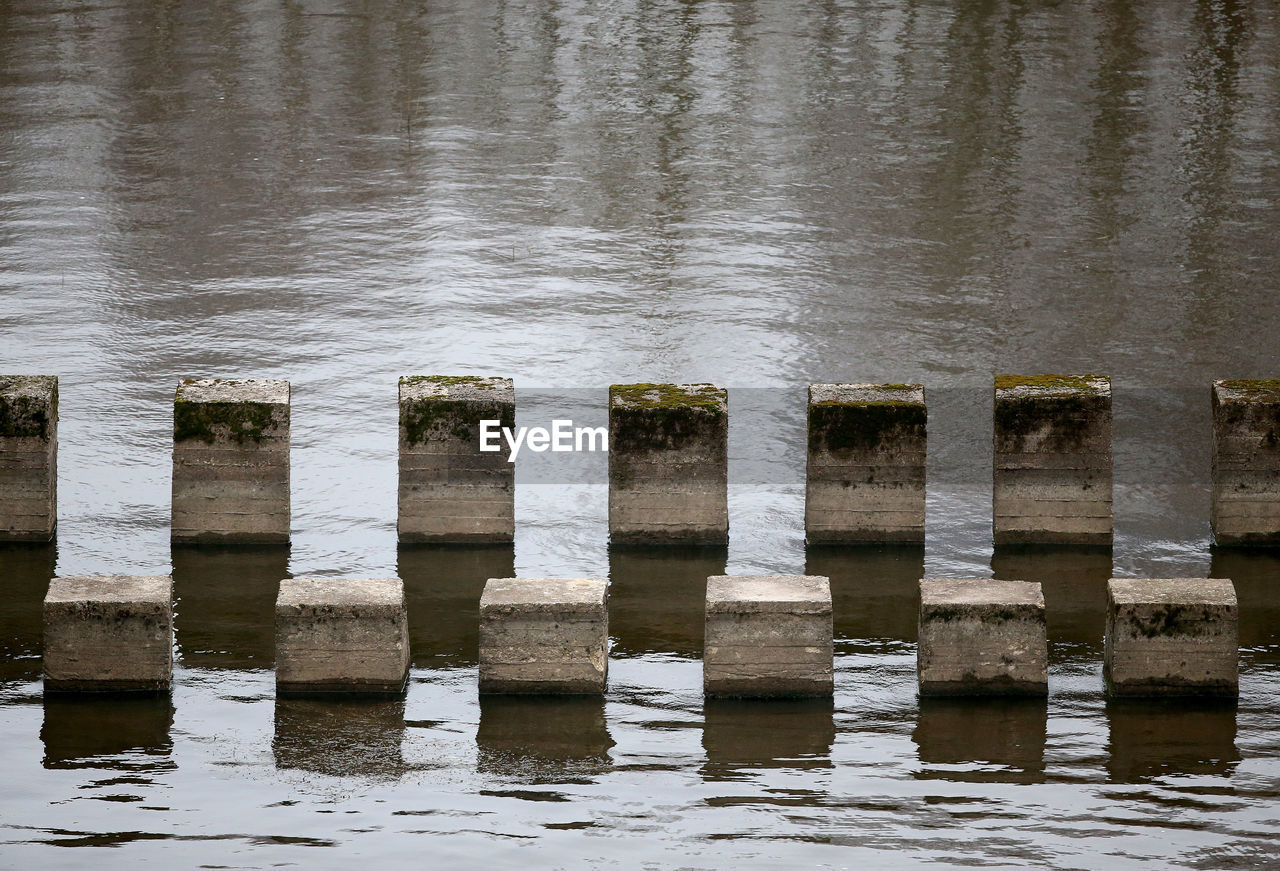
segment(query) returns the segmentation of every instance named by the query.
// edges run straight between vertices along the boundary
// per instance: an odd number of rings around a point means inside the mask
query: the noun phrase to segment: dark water
[[[1280,836],[1280,559],[1209,551],[1209,380],[1279,373],[1280,9],[1272,2],[1096,0],[1092,2],[334,2],[0,0],[0,371],[61,376],[60,538],[54,547],[0,550],[0,866],[9,867],[397,867],[880,867],[930,864],[1083,868],[1277,867]],[[395,544],[395,379],[421,371],[514,376],[523,424],[600,417],[609,382],[711,380],[731,387],[731,543],[726,551],[609,552],[601,458],[533,457],[521,468],[514,549],[398,551]],[[1117,543],[1112,554],[990,551],[990,377],[1004,371],[1100,371],[1114,378]],[[803,396],[809,380],[922,380],[930,394],[929,535],[924,550],[805,553],[802,528]],[[294,385],[294,536],[291,550],[169,550],[169,401],[181,376],[287,377]],[[1242,602],[1241,698],[1236,709],[1106,704],[1101,693],[1102,588],[1110,574],[1232,577]],[[834,705],[702,705],[700,584],[723,570],[828,573],[836,596],[837,681]],[[408,584],[414,665],[407,699],[379,705],[274,701],[270,612],[283,574],[393,575]],[[176,689],[167,701],[43,700],[38,606],[53,572],[173,572],[178,599]],[[1053,647],[1048,704],[918,703],[914,690],[914,583],[922,572],[1042,580]],[[475,604],[485,577],[512,574],[609,574],[613,582],[611,690],[603,702],[477,700]]]

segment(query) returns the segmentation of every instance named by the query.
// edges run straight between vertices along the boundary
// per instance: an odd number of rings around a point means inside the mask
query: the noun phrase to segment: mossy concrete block
[[[277,694],[302,695],[335,693],[398,694],[405,690],[410,658],[410,650],[404,588],[400,578],[378,578],[372,579],[303,577],[282,580],[275,608],[275,657]]]
[[[514,694],[600,694],[606,689],[608,656],[607,580],[600,578],[507,578],[487,580],[480,602],[479,651],[479,689],[481,693]]]
[[[910,384],[811,384],[808,393],[808,443],[805,514],[806,539],[813,544],[867,543],[882,542],[923,543],[925,531],[925,474],[927,418],[924,387]]]
[[[57,465],[58,379],[54,376],[15,376],[0,376],[0,541],[49,541],[55,537],[57,518]]]
[[[1212,391],[1213,443],[1211,521],[1215,542],[1220,545],[1280,546],[1280,380],[1222,380],[1214,382]]]
[[[725,544],[728,540],[728,512],[727,489],[728,442],[727,391],[710,384],[635,384],[610,386],[609,425],[609,525],[611,541],[616,544]]]
[[[818,576],[769,575],[765,576],[710,576],[707,581],[703,664],[705,695],[712,698],[747,697],[821,697],[833,694],[833,612],[829,579]]]
[[[1113,538],[1112,472],[1112,404],[1109,378],[1095,375],[1050,375],[1028,376],[1005,375],[995,378],[994,425],[994,500],[993,533],[995,544],[1054,544],[1111,545]]]
[[[168,576],[105,576],[53,577],[43,605],[44,640],[43,662],[45,691],[167,692],[171,685],[173,638],[172,582]]]
[[[498,451],[480,451],[480,421],[497,420],[502,427],[515,427],[515,392],[511,378],[464,376],[404,376],[399,381],[399,459],[398,532],[401,543],[511,542],[514,538],[514,464],[510,462],[510,447],[504,438],[497,439]]]
[[[1180,578],[1176,579],[1111,579],[1108,584],[1108,612],[1105,643],[1104,676],[1108,693],[1114,696],[1152,696],[1185,695],[1232,697],[1238,693],[1238,605],[1233,583],[1225,579]]]
[[[176,542],[236,542],[285,543],[290,536],[290,384],[283,380],[188,379],[181,382],[175,394],[171,538]]]
[[[984,695],[1046,695],[1048,650],[1044,597],[1039,583],[982,579],[933,578],[920,581],[921,600],[918,629],[918,688],[921,696]]]

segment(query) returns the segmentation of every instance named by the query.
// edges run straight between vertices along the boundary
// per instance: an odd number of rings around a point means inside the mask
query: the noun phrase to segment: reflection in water
[[[916,640],[919,604],[919,583],[924,571],[924,548],[915,546],[855,547],[831,547],[809,546],[806,550],[806,574],[825,576],[830,579],[833,601],[835,634],[837,639],[888,639],[911,642]]]
[[[34,680],[41,675],[42,629],[42,604],[55,571],[56,545],[52,543],[32,544],[0,543],[0,682]]]
[[[391,780],[399,778],[406,768],[402,753],[402,743],[405,732],[405,699],[334,698],[330,699],[277,699],[275,706],[273,750],[277,768],[301,770],[336,777],[356,777],[366,779]]]
[[[1009,546],[995,549],[991,564],[994,578],[1002,580],[1017,580],[1041,583],[1045,600],[1048,637],[1051,642],[1068,642],[1088,646],[1091,655],[1100,651],[1105,627],[1107,582],[1112,576],[1112,552],[1110,548],[1047,546]]]
[[[706,583],[709,576],[725,574],[727,562],[727,547],[704,547],[625,548],[609,547],[610,574],[609,613],[610,634],[614,640],[611,655],[628,656],[654,652],[696,657],[701,655],[704,635]]]
[[[510,545],[484,546],[447,546],[415,545],[399,547],[397,569],[405,587],[412,660],[414,666],[435,668],[474,666],[478,660],[479,600],[487,579],[514,577],[514,548]]]
[[[1238,548],[1218,548],[1213,551],[1209,577],[1230,579],[1235,587],[1239,609],[1239,644],[1245,648],[1280,644],[1280,552],[1273,550]]]
[[[707,700],[704,705],[703,747],[707,758],[702,770],[703,777],[708,780],[729,780],[749,777],[752,770],[763,768],[783,768],[793,770],[807,770],[832,767],[831,748],[835,738],[834,707],[832,699],[761,700]]]
[[[480,721],[476,739],[479,751],[478,771],[509,781],[532,783],[554,782],[595,776],[609,770],[614,742],[607,726],[603,697],[565,696],[487,696],[480,697]]]
[[[40,733],[44,746],[44,768],[105,768],[129,771],[149,771],[175,768],[176,764],[170,759],[172,744],[170,733],[174,715],[174,707],[168,694],[134,696],[108,695],[46,696],[44,700],[44,718]]]
[[[918,723],[913,734],[923,768],[916,776],[967,782],[1035,783],[1044,780],[1044,759],[1047,731],[1047,699],[966,697],[962,698],[920,698]]]
[[[1109,726],[1109,757],[1106,770],[1113,781],[1128,781],[1178,774],[1229,775],[1241,757],[1235,746],[1237,707],[1234,700],[1197,700],[1196,699],[1146,700],[1138,699],[1108,700],[1105,711]]]
[[[290,552],[288,545],[202,546],[173,546],[172,557],[175,603],[175,635],[182,662],[188,666],[216,668],[270,668],[274,661],[274,608],[281,580],[287,577]]]

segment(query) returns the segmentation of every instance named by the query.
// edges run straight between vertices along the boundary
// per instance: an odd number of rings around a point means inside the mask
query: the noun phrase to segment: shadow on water
[[[276,768],[299,770],[336,777],[355,777],[363,779],[396,780],[408,769],[401,752],[405,731],[405,702],[403,698],[381,699],[336,697],[323,699],[277,699],[275,707],[273,749]]]
[[[1113,573],[1111,547],[1027,546],[1001,546],[995,550],[991,563],[994,578],[1002,580],[1017,580],[1041,583],[1045,599],[1048,637],[1050,641],[1081,645],[1100,652],[1106,623],[1107,583]]]
[[[177,764],[170,758],[173,744],[170,733],[174,715],[172,700],[167,694],[144,694],[139,696],[116,695],[44,696],[44,716],[40,734],[44,747],[44,767],[50,769],[84,768],[89,767],[129,771],[171,770]]]
[[[476,665],[478,656],[479,601],[486,581],[491,578],[506,578],[515,576],[514,546],[443,546],[415,545],[399,547],[397,558],[398,573],[405,585],[412,659],[416,667],[466,667]]]
[[[733,780],[748,776],[751,770],[766,768],[784,768],[792,770],[808,770],[834,767],[830,755],[835,738],[834,707],[832,699],[805,699],[783,700],[744,699],[740,700],[707,700],[704,704],[703,747],[707,757],[701,775],[707,780]]]
[[[1239,549],[1214,548],[1209,576],[1216,578],[1225,578],[1233,581],[1239,606],[1239,623],[1240,643],[1241,647],[1260,647],[1280,643],[1280,549]]]
[[[0,564],[2,571],[3,594],[0,598],[0,682],[36,680],[41,674],[42,632],[42,603],[56,569],[57,549],[54,543],[32,544],[6,544],[0,545]]]
[[[830,579],[833,599],[834,632],[837,639],[891,639],[897,641],[915,642],[919,605],[919,583],[924,571],[924,548],[913,546],[859,546],[853,547],[809,546],[806,550],[806,574],[825,576]]]
[[[1044,757],[1047,733],[1048,698],[967,698],[920,698],[917,725],[912,737],[918,748],[922,767],[915,777],[921,779],[939,779],[963,782],[1039,783],[1045,779]]]
[[[1166,700],[1114,699],[1107,702],[1105,712],[1109,727],[1107,772],[1113,781],[1126,782],[1170,775],[1230,775],[1241,757],[1235,746],[1237,705],[1234,700],[1204,700],[1174,699]]]
[[[480,697],[480,720],[476,738],[478,751],[477,771],[508,781],[527,783],[563,782],[567,779],[589,778],[606,772],[613,763],[610,752],[615,743],[608,729],[602,696],[568,696],[556,697],[487,695]]]
[[[651,653],[669,653],[698,658],[702,652],[705,617],[706,584],[708,576],[725,574],[727,562],[727,548],[717,546],[701,547],[627,548],[611,546],[609,550],[610,575],[609,612],[610,633],[614,640],[611,655],[635,656]]]
[[[280,581],[288,576],[290,548],[286,545],[214,546],[183,546],[174,546],[171,551],[175,601],[175,634],[182,662],[187,666],[211,668],[271,668],[274,662],[274,609]]]

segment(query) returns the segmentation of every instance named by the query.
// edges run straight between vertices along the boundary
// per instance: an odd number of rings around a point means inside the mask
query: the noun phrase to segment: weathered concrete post
[[[514,464],[509,462],[510,446],[501,436],[492,440],[499,450],[481,451],[480,421],[495,420],[508,429],[515,427],[515,394],[511,378],[463,376],[405,376],[399,382],[399,467],[398,532],[401,543],[460,542],[511,542],[514,538]]]
[[[1219,545],[1280,545],[1280,380],[1222,380],[1214,382],[1212,391],[1213,441],[1211,523],[1215,541]]]
[[[238,542],[285,543],[290,537],[290,385],[286,380],[257,380],[187,379],[180,383],[175,396],[171,535],[174,542]]]
[[[58,380],[55,376],[0,376],[0,541],[48,541],[55,537],[56,530]]]
[[[607,580],[600,578],[509,578],[488,580],[481,596],[479,638],[479,689],[480,693],[599,694],[606,690],[608,659]]]
[[[276,640],[275,649],[277,695],[332,693],[399,694],[405,690],[410,656],[404,586],[399,578],[360,579],[303,577],[281,580],[275,611]]]
[[[173,606],[170,577],[109,575],[52,578],[43,607],[44,637],[43,663],[45,691],[167,691],[171,686]]]
[[[610,386],[609,420],[609,537],[614,544],[725,544],[728,540],[727,473],[727,391],[710,384],[635,384]]]
[[[713,698],[742,697],[801,697],[830,696],[833,692],[833,614],[829,579],[816,576],[711,576],[707,582],[704,652],[704,695]]]
[[[1111,545],[1113,534],[1111,423],[1111,392],[1109,379],[1099,376],[1004,376],[995,378],[994,437],[994,544],[1054,544]]]
[[[918,385],[896,384],[811,384],[808,392],[808,452],[805,511],[806,538],[810,544],[891,542],[924,543],[925,503],[926,414],[924,387]]]
[[[1235,696],[1238,691],[1238,608],[1233,582],[1225,579],[1112,579],[1108,582],[1108,614],[1105,640],[1104,679],[1110,696],[1161,696],[1174,695]]]
[[[982,579],[933,578],[920,581],[921,601],[918,631],[918,679],[920,696],[975,695],[1046,695],[1048,650],[1044,597],[1039,583]]]

